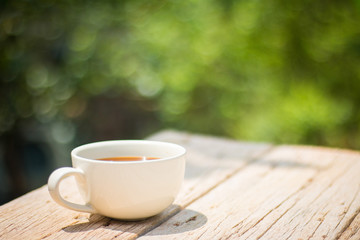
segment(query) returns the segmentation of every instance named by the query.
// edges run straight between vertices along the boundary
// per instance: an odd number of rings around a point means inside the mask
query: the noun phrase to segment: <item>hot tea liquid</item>
[[[113,161],[138,161],[155,160],[160,158],[154,157],[138,156],[119,156],[121,157],[116,157],[100,158],[96,160]]]

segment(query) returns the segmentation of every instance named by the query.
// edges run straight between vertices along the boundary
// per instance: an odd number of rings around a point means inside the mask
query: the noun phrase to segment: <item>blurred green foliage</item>
[[[31,121],[46,125],[59,142],[68,142],[79,136],[77,120],[86,115],[92,100],[97,96],[122,96],[123,101],[140,101],[139,110],[155,114],[157,123],[152,129],[172,127],[183,130],[231,137],[237,139],[286,143],[316,144],[360,149],[359,129],[360,125],[360,8],[360,1],[307,1],[261,0],[161,1],[52,1],[48,0],[36,1],[2,1],[0,9],[0,135],[13,130],[18,121]],[[99,121],[106,118],[111,116],[100,116]]]

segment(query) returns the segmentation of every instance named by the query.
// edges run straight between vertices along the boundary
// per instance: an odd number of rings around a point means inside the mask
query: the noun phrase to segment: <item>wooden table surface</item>
[[[179,143],[188,149],[188,157],[184,184],[174,204],[160,214],[147,220],[130,222],[116,220],[94,214],[80,213],[66,209],[58,205],[51,199],[46,185],[0,207],[0,239],[132,239],[137,238],[142,240],[153,239],[360,239],[360,153],[355,151],[307,146],[292,146],[242,142],[225,139],[171,131],[164,131],[150,137],[151,139]],[[69,177],[61,185],[63,196],[72,201],[81,201],[73,180]]]

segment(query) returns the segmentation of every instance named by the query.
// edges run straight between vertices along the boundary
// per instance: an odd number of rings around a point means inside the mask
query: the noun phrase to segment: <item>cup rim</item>
[[[185,155],[187,151],[186,150],[183,146],[173,143],[163,141],[145,140],[139,140],[134,139],[130,140],[112,140],[93,142],[81,145],[75,148],[71,151],[71,156],[74,160],[74,157],[83,161],[100,163],[103,164],[141,164],[146,163],[148,164],[154,162],[159,162],[166,161],[172,159],[178,158]],[[78,152],[87,148],[104,145],[113,144],[118,144],[120,143],[124,144],[129,143],[137,144],[135,143],[156,144],[160,144],[173,146],[179,149],[180,153],[179,154],[175,154],[171,156],[158,159],[156,159],[149,161],[106,161],[95,159],[88,158],[84,157],[78,155]]]

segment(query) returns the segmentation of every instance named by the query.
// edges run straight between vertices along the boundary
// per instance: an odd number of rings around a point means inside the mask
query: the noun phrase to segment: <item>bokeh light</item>
[[[66,1],[59,2],[18,0],[0,2],[0,181],[6,183],[0,190],[0,203],[45,183],[49,173],[55,167],[70,165],[69,152],[73,147],[86,142],[112,139],[143,138],[161,129],[173,128],[185,131],[224,136],[247,141],[263,141],[275,143],[323,145],[327,146],[360,149],[359,129],[360,125],[360,27],[360,6],[358,1],[334,1],[325,3],[318,1],[231,1],[225,0],[201,1],[103,1],[99,3]],[[25,179],[34,176],[38,179],[27,185]]]

